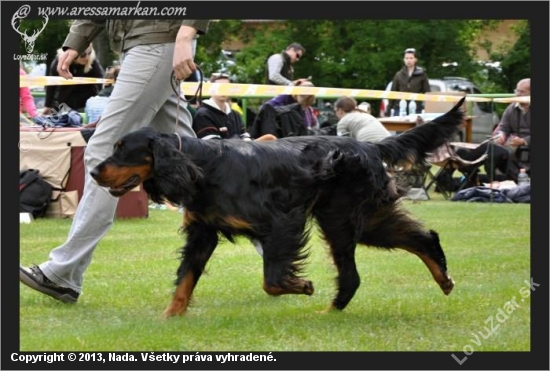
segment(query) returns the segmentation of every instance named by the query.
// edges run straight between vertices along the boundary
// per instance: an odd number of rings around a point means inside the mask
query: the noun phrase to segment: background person
[[[497,136],[492,145],[491,142],[482,145],[472,150],[460,148],[456,151],[461,157],[467,160],[473,160],[478,158],[483,154],[487,152],[490,156],[485,163],[485,169],[489,174],[492,170],[495,179],[500,180],[504,179],[517,181],[517,177],[520,167],[525,167],[530,174],[530,162],[521,163],[517,155],[518,147],[525,147],[529,148],[531,139],[530,130],[531,124],[530,115],[530,103],[525,103],[515,102],[508,105],[503,114],[500,122],[495,131]],[[514,92],[517,97],[530,96],[530,78],[526,78],[519,81]]]
[[[339,120],[337,124],[337,136],[349,136],[359,141],[363,141],[367,142],[376,143],[391,135],[391,133],[385,128],[381,122],[369,113],[358,107],[355,98],[345,96],[337,99],[334,105],[335,113]]]
[[[428,77],[425,71],[422,67],[417,66],[418,59],[416,50],[413,48],[409,48],[404,51],[404,56],[403,60],[404,64],[403,68],[396,73],[393,79],[391,91],[403,92],[418,93],[424,94],[431,91]],[[393,112],[398,112],[399,108],[399,100],[390,100],[388,106],[386,115],[391,116]],[[424,102],[418,101],[416,104],[416,113],[421,113],[424,108]],[[407,100],[407,113],[409,103]]]
[[[44,107],[42,114],[47,115],[51,114],[53,109],[60,113],[60,105],[64,104],[73,110],[84,112],[86,102],[89,98],[98,94],[102,87],[102,84],[78,84],[74,85],[52,85],[44,87],[46,92]],[[68,67],[68,71],[75,77],[98,78],[103,78],[104,74],[104,69],[96,58],[95,51],[90,43],[85,50],[76,57]],[[64,52],[63,48],[58,50],[58,54],[51,64],[49,72],[49,76],[60,76],[58,72],[58,66],[60,58]]]
[[[120,66],[115,66],[107,69],[104,78],[113,80],[113,84],[105,84],[102,90],[98,94],[97,96],[91,97],[86,101],[85,110],[86,115],[89,123],[94,123],[98,121],[102,114],[106,106],[115,84],[120,70]]]
[[[317,128],[319,125],[317,117],[312,106],[315,102],[315,95],[304,95],[300,94],[296,95],[287,95],[283,94],[275,97],[264,103],[276,107],[285,106],[297,103],[301,106],[301,111],[303,123],[306,128],[311,129]],[[313,83],[307,80],[297,81],[297,85],[307,87],[314,87]]]
[[[33,119],[38,116],[38,112],[35,105],[34,99],[28,87],[19,87],[20,107],[20,119],[26,119],[28,118]],[[19,75],[27,75],[27,74],[23,67],[20,62]],[[32,121],[25,120],[25,124],[32,124]],[[26,114],[26,116],[22,117],[23,114]]]
[[[238,112],[232,109],[230,103],[230,97],[222,95],[212,95],[210,99],[204,100],[201,105],[197,110],[193,120],[193,128],[198,138],[205,139],[227,139],[234,138],[247,140],[251,140],[250,136],[247,132],[241,116]],[[210,78],[210,83],[231,83],[229,76],[221,74],[213,74]]]
[[[530,103],[514,102],[507,107],[502,116],[501,121],[498,127],[499,132],[499,136],[495,141],[496,144],[503,145],[508,145],[515,148],[522,146],[529,146],[531,137],[530,132],[531,123],[530,122]],[[518,97],[525,96],[530,96],[530,77],[519,81],[514,92]]]
[[[271,55],[266,61],[266,84],[275,85],[297,85],[298,82],[306,79],[294,80],[294,70],[292,65],[301,59],[305,53],[305,48],[298,43],[294,42],[287,46],[285,50],[280,53]]]
[[[361,102],[357,107],[357,108],[366,113],[371,114],[371,108],[370,103],[366,102]]]

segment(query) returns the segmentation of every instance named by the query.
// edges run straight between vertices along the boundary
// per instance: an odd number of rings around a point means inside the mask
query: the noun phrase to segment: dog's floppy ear
[[[188,204],[192,199],[196,192],[196,182],[202,179],[203,175],[202,170],[193,163],[186,155],[175,148],[168,140],[161,138],[156,138],[149,143],[153,154],[153,176],[143,183],[145,190],[154,202],[161,203],[167,200],[177,205]]]

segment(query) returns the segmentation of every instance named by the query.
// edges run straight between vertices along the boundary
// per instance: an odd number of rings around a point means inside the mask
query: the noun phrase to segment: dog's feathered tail
[[[400,166],[409,167],[406,165],[425,161],[427,153],[435,151],[439,147],[449,141],[458,130],[459,125],[464,121],[464,113],[460,108],[464,102],[465,96],[448,112],[444,115],[440,116],[428,123],[422,124],[399,135],[389,137],[378,143],[377,144],[381,154],[382,159],[391,167]]]

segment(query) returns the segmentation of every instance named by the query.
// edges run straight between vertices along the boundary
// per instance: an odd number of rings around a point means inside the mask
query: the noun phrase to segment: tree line
[[[402,66],[403,49],[414,47],[418,51],[419,65],[426,69],[430,78],[441,78],[445,76],[459,76],[471,80],[485,93],[497,92],[502,93],[512,92],[518,80],[530,75],[530,29],[528,21],[519,21],[513,31],[518,37],[517,42],[502,50],[497,50],[489,43],[478,45],[476,40],[482,31],[498,26],[499,20],[300,20],[252,23],[239,20],[221,20],[212,22],[208,34],[199,36],[196,61],[207,76],[224,68],[222,49],[228,42],[239,40],[244,46],[235,55],[235,64],[227,68],[239,83],[264,83],[264,62],[269,55],[281,51],[291,42],[300,42],[307,50],[303,58],[294,65],[296,77],[312,76],[316,86],[383,90],[393,76]],[[50,64],[68,32],[70,21],[51,21],[36,41],[34,53],[46,53]],[[110,51],[107,38],[104,33],[93,43],[103,66],[112,65],[119,57]],[[492,62],[500,62],[500,69],[488,66],[477,62],[474,52],[480,46],[486,50]],[[35,27],[40,21],[25,20],[22,29]]]

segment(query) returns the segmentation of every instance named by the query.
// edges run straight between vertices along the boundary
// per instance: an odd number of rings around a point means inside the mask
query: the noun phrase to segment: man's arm
[[[194,62],[193,47],[193,41],[197,34],[203,34],[207,32],[210,20],[183,20],[176,37],[173,60],[173,67],[176,79],[183,80],[192,74],[196,70],[196,66]]]
[[[64,52],[59,58],[59,62],[57,68],[59,75],[67,79],[71,79],[73,77],[69,70],[70,65],[78,56],[86,50],[92,41],[103,29],[106,21],[77,20],[72,23],[69,32],[69,34],[65,40],[62,48]]]
[[[284,64],[283,57],[279,54],[275,54],[268,59],[267,64],[269,80],[279,85],[293,85],[293,81],[290,80],[281,75],[280,71],[281,71]]]
[[[210,20],[183,20],[181,23],[182,26],[187,26],[196,29],[198,35],[199,34],[206,34],[208,30],[210,22]]]
[[[530,145],[530,136],[524,138],[518,137],[519,133],[512,135],[514,129],[519,127],[519,122],[515,121],[519,118],[515,113],[514,104],[510,104],[504,112],[499,126],[500,136],[494,141],[498,144],[503,145],[507,143],[513,146],[525,146]]]
[[[504,145],[509,136],[511,132],[511,117],[512,109],[513,105],[511,103],[505,110],[502,115],[501,120],[498,126],[499,130],[499,138],[495,139],[495,143],[500,145]]]
[[[173,59],[173,70],[174,70],[176,79],[183,80],[192,74],[196,70],[196,66],[194,62],[193,49],[193,42],[198,30],[191,26],[185,25],[181,25],[176,38]]]
[[[76,51],[78,55],[84,52],[99,33],[104,29],[106,21],[77,20],[72,23],[68,34],[63,44],[62,50],[72,49]]]

